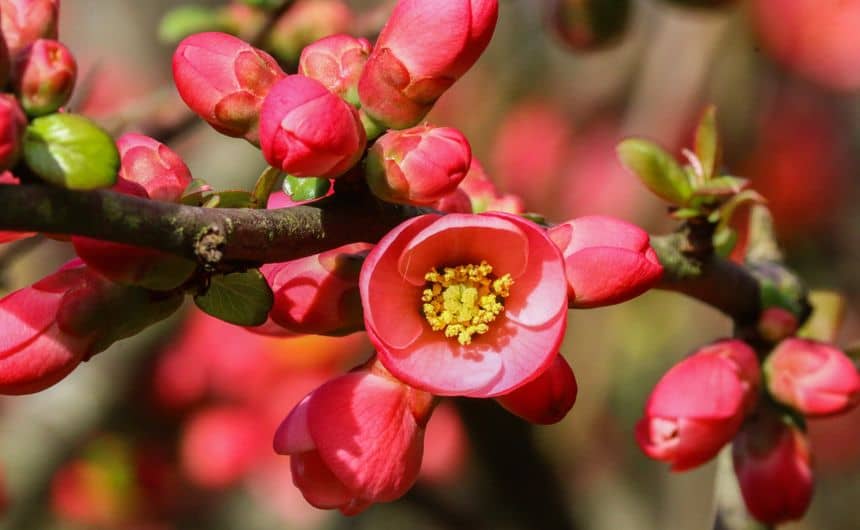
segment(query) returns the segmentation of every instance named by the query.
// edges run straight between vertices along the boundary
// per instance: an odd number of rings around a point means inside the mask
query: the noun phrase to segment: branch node
[[[214,271],[217,265],[223,259],[223,250],[226,243],[226,238],[221,229],[218,225],[212,224],[202,229],[198,235],[195,242],[194,249],[195,255],[202,264],[205,270],[210,271]]]

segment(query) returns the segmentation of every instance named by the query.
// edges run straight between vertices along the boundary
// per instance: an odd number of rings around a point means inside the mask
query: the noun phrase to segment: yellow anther
[[[498,279],[492,275],[493,267],[485,261],[477,265],[471,264],[444,268],[441,273],[434,268],[424,276],[429,285],[422,292],[421,298],[423,314],[434,331],[443,331],[445,337],[456,338],[459,343],[465,345],[471,343],[473,336],[487,333],[490,329],[489,325],[504,311],[503,299],[509,296],[513,280],[508,273]]]

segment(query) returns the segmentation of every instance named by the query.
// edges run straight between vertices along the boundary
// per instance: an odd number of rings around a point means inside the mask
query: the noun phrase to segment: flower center
[[[489,324],[493,322],[504,309],[504,299],[509,296],[511,287],[514,282],[509,273],[498,278],[492,274],[493,267],[484,260],[478,265],[470,264],[444,268],[441,273],[435,268],[426,274],[427,287],[423,290],[421,299],[423,314],[434,331],[443,331],[446,337],[455,338],[462,345],[470,344],[474,335],[480,335],[489,332]]]

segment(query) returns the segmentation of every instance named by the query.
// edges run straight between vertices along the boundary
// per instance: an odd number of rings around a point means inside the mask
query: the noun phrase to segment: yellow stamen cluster
[[[461,345],[470,344],[473,336],[483,334],[489,331],[489,324],[494,321],[504,309],[503,301],[510,293],[510,289],[514,282],[509,273],[497,279],[492,274],[493,267],[483,260],[479,265],[470,264],[453,267],[445,267],[441,273],[434,268],[424,276],[429,285],[422,293],[422,309],[426,319],[434,331],[443,331],[447,338],[456,338]]]

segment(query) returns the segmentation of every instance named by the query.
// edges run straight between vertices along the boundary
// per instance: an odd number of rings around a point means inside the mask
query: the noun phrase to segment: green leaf
[[[205,196],[213,191],[213,187],[204,180],[195,178],[190,183],[183,193],[180,202],[185,205],[198,206],[202,205],[205,200]]]
[[[710,104],[701,117],[695,136],[695,153],[702,166],[704,179],[709,181],[714,175],[720,162],[721,150],[716,121],[716,107]]]
[[[837,292],[821,290],[816,290],[809,293],[808,299],[813,308],[810,316],[797,333],[801,337],[826,342],[834,342],[845,317],[845,298]]]
[[[674,158],[657,145],[646,140],[636,139],[631,139],[621,142],[617,149],[622,164],[639,177],[642,182],[656,195],[674,204],[683,206],[691,196],[692,192],[690,183],[682,167],[676,162]]]
[[[115,184],[120,163],[119,154],[112,138],[94,123],[83,116],[72,114],[51,114],[34,119],[27,128],[24,137],[24,158],[27,164],[39,177],[55,185],[71,189],[84,190],[109,187]]]
[[[266,322],[270,310],[273,304],[273,294],[267,282],[259,270],[254,269],[244,272],[212,277],[209,287],[205,293],[194,297],[196,305],[202,310],[210,315],[230,323],[243,326],[257,326]]]
[[[738,240],[738,235],[736,231],[729,227],[725,226],[714,232],[712,241],[715,251],[719,256],[724,257],[728,256],[732,251],[736,245]]]
[[[681,208],[671,213],[671,215],[674,219],[681,220],[685,220],[701,216],[702,215],[702,211],[696,208]]]
[[[285,177],[283,184],[283,191],[295,201],[299,202],[313,200],[323,197],[328,193],[331,187],[331,183],[329,179],[323,178],[300,178],[289,175]]]
[[[746,189],[751,184],[748,179],[730,176],[721,176],[707,181],[700,185],[695,187],[692,193],[696,196],[703,196],[722,197],[735,195]]]
[[[217,192],[219,199],[217,206],[219,208],[252,208],[256,205],[251,193],[243,190],[227,190]]]
[[[160,41],[169,44],[176,44],[185,37],[196,33],[214,31],[225,31],[229,29],[220,14],[211,8],[200,6],[185,5],[171,9],[162,19],[158,28],[158,37]]]
[[[276,186],[283,173],[275,168],[269,166],[259,176],[252,193],[252,197],[256,208],[266,209],[269,197]]]

